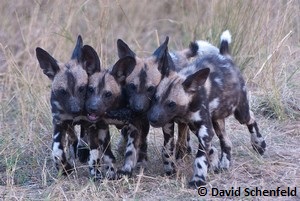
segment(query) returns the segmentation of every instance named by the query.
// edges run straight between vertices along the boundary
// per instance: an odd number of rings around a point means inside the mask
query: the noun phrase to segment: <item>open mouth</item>
[[[95,114],[91,113],[92,114],[88,114],[87,116],[89,120],[94,121],[98,120],[99,118],[99,116]]]

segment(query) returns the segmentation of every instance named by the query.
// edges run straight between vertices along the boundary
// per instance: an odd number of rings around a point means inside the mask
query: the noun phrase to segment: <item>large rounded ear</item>
[[[119,39],[117,41],[118,54],[119,58],[122,58],[128,56],[135,57],[135,54],[123,40]]]
[[[36,50],[36,55],[40,66],[43,71],[44,74],[48,76],[52,81],[59,70],[59,67],[56,60],[47,52],[41,48],[37,47]]]
[[[81,35],[78,35],[78,36],[75,48],[74,49],[72,54],[71,59],[77,59],[77,61],[80,61],[81,59],[82,53],[83,41]]]
[[[126,56],[126,57],[119,59],[113,67],[110,73],[119,83],[124,84],[125,79],[131,74],[134,69],[136,62],[135,58],[130,56]]]
[[[95,73],[96,72],[100,72],[101,68],[100,60],[98,55],[96,51],[92,47],[88,45],[84,45],[82,48],[82,55],[80,63],[81,62],[83,66],[83,67],[86,71],[89,76]]]
[[[182,84],[185,90],[185,91],[194,92],[198,90],[200,86],[204,85],[209,75],[210,71],[210,69],[209,68],[205,68],[197,71],[193,74],[189,75]]]
[[[157,48],[153,54],[154,58],[155,57],[158,64],[158,70],[161,72],[162,76],[163,77],[168,76],[170,70],[175,70],[175,67],[171,57],[168,51],[168,45],[169,37],[167,36],[163,44],[159,45],[161,46]]]

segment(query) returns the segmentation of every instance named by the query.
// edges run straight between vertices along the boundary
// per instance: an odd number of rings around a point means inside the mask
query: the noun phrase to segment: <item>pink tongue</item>
[[[98,116],[94,114],[88,114],[88,118],[93,121],[97,120],[98,118]]]

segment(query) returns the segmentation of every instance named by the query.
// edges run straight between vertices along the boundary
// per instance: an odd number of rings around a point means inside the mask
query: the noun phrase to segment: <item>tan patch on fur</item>
[[[126,82],[127,83],[132,83],[138,86],[140,82],[139,75],[142,69],[144,69],[146,72],[147,76],[146,83],[146,87],[154,86],[155,87],[158,85],[161,79],[161,74],[158,69],[158,64],[153,56],[149,57],[144,59],[136,57],[136,65],[132,73],[127,77]],[[146,69],[145,67],[146,65]]]
[[[179,106],[187,106],[191,101],[192,96],[190,94],[186,93],[184,89],[182,84],[184,81],[185,80],[176,73],[174,73],[168,77],[163,79],[159,85],[159,86],[157,90],[157,95],[161,98],[166,92],[171,83],[173,86],[167,98],[167,100],[174,101]]]
[[[111,91],[113,95],[118,95],[118,97],[121,93],[121,90],[120,85],[119,85],[111,74],[107,73],[105,79],[105,83],[104,90],[107,91]]]
[[[99,84],[99,80],[101,80],[104,75],[104,72],[97,72],[93,74],[89,77],[89,82],[88,82],[89,84],[88,85],[92,87],[97,88],[98,84]]]
[[[52,83],[52,90],[54,91],[60,89],[67,89],[67,77],[66,72],[69,71],[74,77],[76,82],[76,86],[80,86],[87,85],[88,81],[88,76],[86,72],[78,62],[74,60],[72,60],[65,64],[61,63],[59,63],[59,66],[60,70],[54,78],[53,82]]]
[[[89,82],[89,86],[91,86],[95,88],[96,89],[96,93],[100,93],[99,92],[100,89],[98,88],[100,81],[101,83],[103,78],[105,75],[104,85],[102,89],[101,88],[101,92],[108,91],[113,92],[111,93],[115,96],[119,96],[121,92],[120,86],[119,85],[112,75],[107,71],[104,71],[95,73],[90,77]]]

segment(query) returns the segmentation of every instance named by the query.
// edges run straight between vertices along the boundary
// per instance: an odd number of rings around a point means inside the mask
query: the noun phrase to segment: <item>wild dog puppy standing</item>
[[[78,140],[73,128],[76,123],[82,124],[82,132],[85,132],[84,124],[82,120],[84,119],[84,105],[88,80],[88,74],[85,69],[91,69],[98,65],[99,61],[92,47],[87,45],[83,46],[82,37],[78,36],[77,42],[70,61],[63,63],[57,62],[51,55],[41,48],[36,48],[36,55],[43,73],[49,77],[52,81],[51,92],[51,98],[50,98],[54,129],[52,149],[52,156],[55,162],[57,169],[64,174],[68,174],[72,171],[73,167],[68,161],[64,146],[66,141],[68,142],[67,146],[70,146],[69,151],[75,156]]]
[[[118,52],[119,58],[129,56],[134,58],[136,64],[131,73],[128,73],[125,82],[125,89],[128,96],[130,108],[137,113],[145,114],[149,109],[157,86],[163,77],[168,75],[169,70],[178,71],[187,66],[192,60],[208,54],[218,54],[219,50],[218,48],[205,41],[199,40],[195,42],[191,42],[189,48],[179,51],[168,52],[167,46],[161,46],[166,50],[157,50],[152,57],[146,58],[140,58],[130,49],[126,43],[121,40],[118,40]],[[174,123],[173,121],[163,126],[164,140],[164,145],[162,151],[163,160],[165,172],[168,175],[175,173],[175,167],[173,155],[174,147]],[[179,159],[183,157],[185,153],[189,153],[192,151],[189,143],[190,139],[188,126],[184,123],[178,122],[178,139],[176,145],[175,158]],[[162,61],[158,66],[152,64],[156,57],[162,57],[158,54],[165,54]],[[126,71],[126,68],[122,69]]]
[[[89,76],[88,79],[89,80],[87,90],[84,109],[85,108],[86,121],[84,125],[88,125],[88,128],[81,132],[79,144],[78,149],[78,155],[81,162],[85,162],[88,160],[89,167],[90,171],[90,176],[95,180],[100,179],[104,176],[105,178],[112,179],[116,179],[116,174],[114,165],[116,160],[111,149],[111,143],[108,122],[112,121],[122,125],[124,124],[123,122],[111,119],[105,119],[102,115],[98,116],[94,113],[95,105],[99,104],[97,100],[102,98],[102,96],[96,97],[96,99],[91,99],[90,96],[95,95],[95,91],[97,88],[97,86],[91,87],[90,83],[94,83],[96,75],[101,74],[101,68],[100,61],[98,55],[94,49],[92,54],[96,60],[95,65],[89,65],[85,68]],[[105,176],[100,170],[104,168]],[[106,97],[110,96],[107,92]],[[103,111],[100,107],[100,113]],[[110,87],[114,87],[111,84]],[[104,105],[101,106],[105,107]]]
[[[135,101],[138,101],[138,105],[132,109],[133,114],[129,124],[123,124],[110,119],[110,117],[123,118],[128,119],[127,112],[124,116],[122,112],[130,110],[129,105],[133,104],[131,101],[131,91],[135,91],[133,82],[130,86],[125,85],[127,79],[134,74],[136,68],[142,64],[144,69],[147,70],[140,73],[143,74],[137,77],[146,80],[146,71],[155,71],[159,74],[164,73],[159,71],[164,71],[163,67],[168,67],[166,56],[168,38],[166,40],[154,53],[150,58],[144,59],[136,59],[133,52],[127,52],[125,53],[119,49],[124,47],[122,41],[118,40],[119,53],[120,59],[109,69],[94,73],[89,80],[89,85],[87,93],[86,109],[87,109],[89,119],[95,121],[102,119],[108,123],[116,125],[123,128],[122,132],[128,136],[127,144],[125,154],[125,162],[119,173],[124,174],[132,174],[133,169],[137,163],[142,163],[147,160],[147,137],[149,130],[149,124],[146,113],[140,113],[144,106],[140,104],[144,97],[135,98]],[[154,86],[158,85],[160,78],[159,76],[151,82],[147,89],[149,97],[150,97],[154,94],[155,90]]]
[[[235,118],[242,124],[246,124],[251,134],[251,144],[258,153],[263,154],[267,145],[260,133],[256,122],[252,113],[249,109],[245,83],[240,72],[230,57],[217,54],[215,55],[211,54],[197,60],[187,67],[178,72],[171,72],[163,78],[158,87],[155,96],[154,102],[148,113],[148,118],[152,126],[156,127],[160,127],[165,125],[172,120],[188,124],[191,131],[195,133],[199,141],[199,145],[194,164],[194,173],[189,185],[194,186],[204,185],[206,180],[207,172],[209,164],[214,169],[225,169],[229,168],[231,157],[231,143],[225,131],[225,118],[234,113]],[[214,130],[220,139],[221,151],[221,158],[218,162],[218,156],[215,149],[211,145],[211,141],[214,135]],[[228,39],[223,36],[220,51],[223,55],[229,55]]]

